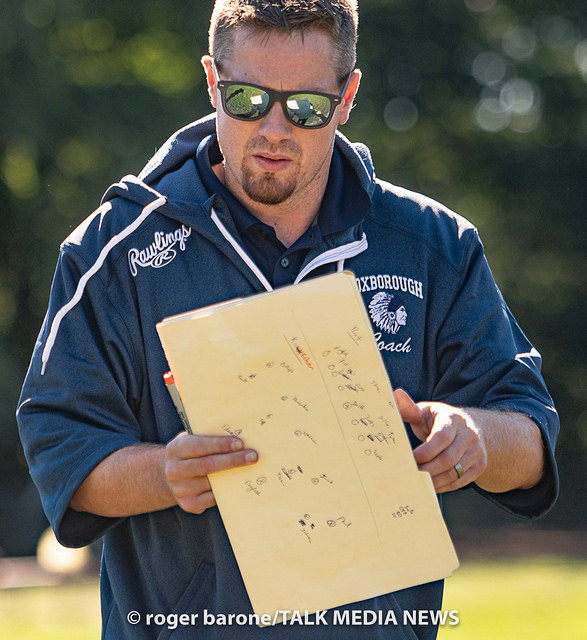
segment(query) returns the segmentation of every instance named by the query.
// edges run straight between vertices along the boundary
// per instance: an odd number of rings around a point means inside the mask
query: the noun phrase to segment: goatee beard
[[[295,178],[291,178],[285,182],[276,178],[276,177],[269,173],[259,177],[255,177],[246,169],[243,173],[243,189],[247,196],[252,200],[259,203],[269,205],[277,205],[289,199],[294,192],[296,187],[296,182]]]
[[[276,205],[284,202],[292,196],[297,187],[297,172],[285,178],[281,178],[270,172],[255,174],[245,163],[242,168],[242,187],[246,195],[255,202],[268,205]],[[256,137],[249,141],[245,148],[245,155],[264,152],[273,153],[284,153],[291,158],[299,160],[302,154],[301,148],[294,141],[288,141],[279,145],[268,145],[262,137]]]

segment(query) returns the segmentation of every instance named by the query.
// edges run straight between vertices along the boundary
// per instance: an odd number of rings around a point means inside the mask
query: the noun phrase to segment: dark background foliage
[[[569,0],[361,0],[359,63],[364,75],[356,107],[343,131],[351,140],[362,140],[371,147],[379,177],[435,197],[478,225],[496,278],[519,322],[544,357],[544,373],[561,415],[562,431],[557,455],[561,468],[561,498],[553,511],[539,522],[519,527],[581,530],[586,524],[584,468],[587,460],[587,328],[584,316],[587,293],[585,238],[587,231],[587,4]],[[0,555],[32,553],[44,521],[18,439],[14,414],[20,388],[46,306],[59,244],[95,206],[108,185],[128,173],[137,173],[159,145],[176,129],[210,111],[198,58],[207,51],[207,28],[213,1],[145,0],[4,0],[0,7],[0,361],[4,374],[0,380]],[[447,517],[456,530],[503,527],[512,520],[468,491],[447,499]]]

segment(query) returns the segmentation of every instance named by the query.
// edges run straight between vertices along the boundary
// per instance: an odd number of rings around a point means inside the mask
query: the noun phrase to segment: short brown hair
[[[296,29],[321,28],[332,36],[335,46],[335,59],[333,63],[338,79],[342,82],[355,67],[358,20],[357,0],[216,0],[211,19],[209,38],[210,53],[215,59],[219,66],[233,55],[233,30],[240,27],[249,27],[265,30],[277,30],[288,33]]]

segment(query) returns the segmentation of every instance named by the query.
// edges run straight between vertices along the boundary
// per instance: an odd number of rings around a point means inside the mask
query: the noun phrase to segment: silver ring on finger
[[[461,478],[464,474],[465,473],[463,468],[460,462],[457,462],[456,466],[455,464],[454,467],[455,472],[456,470],[457,476],[457,480]]]

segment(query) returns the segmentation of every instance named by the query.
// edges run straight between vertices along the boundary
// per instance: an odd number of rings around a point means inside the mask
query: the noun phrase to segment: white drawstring
[[[241,258],[247,265],[252,270],[268,292],[273,291],[273,288],[267,279],[255,263],[230,233],[223,223],[222,223],[213,207],[211,213],[211,218],[214,222],[226,240],[230,243]]]
[[[326,251],[318,256],[304,267],[295,280],[294,284],[298,284],[308,273],[324,264],[330,263],[337,260],[337,271],[342,271],[344,267],[344,260],[355,256],[364,251],[368,248],[368,243],[364,232],[361,239]]]
[[[361,239],[326,251],[313,260],[300,272],[295,280],[294,284],[298,284],[307,274],[316,268],[325,264],[337,261],[337,272],[343,271],[345,259],[355,256],[367,249],[368,243],[364,232]],[[211,213],[211,218],[227,241],[228,241],[243,260],[256,275],[267,291],[273,291],[273,288],[263,273],[251,258],[232,235],[221,221],[213,207]]]
[[[48,361],[59,331],[60,325],[65,316],[78,304],[82,297],[86,286],[91,277],[97,273],[102,266],[111,250],[128,236],[136,230],[151,213],[167,202],[165,196],[161,196],[144,207],[140,215],[128,226],[118,234],[111,238],[109,242],[103,248],[94,264],[80,279],[73,297],[65,306],[61,308],[54,318],[51,327],[41,358],[42,366],[40,375],[44,375],[46,367]]]
[[[140,215],[127,227],[108,242],[101,251],[94,265],[80,278],[75,293],[69,302],[58,311],[53,320],[51,327],[41,358],[41,375],[44,375],[49,358],[58,334],[61,323],[65,316],[78,304],[82,297],[88,282],[102,267],[110,251],[138,228],[149,215],[166,203],[166,199],[163,195],[158,198],[144,207]],[[360,240],[326,251],[308,264],[296,278],[296,284],[304,278],[309,272],[323,264],[337,260],[337,272],[343,271],[345,258],[352,257],[365,250],[368,246],[365,234]],[[253,272],[268,292],[273,291],[272,286],[256,264],[230,233],[218,216],[216,211],[212,208],[211,217],[224,238],[228,241],[242,259]]]

